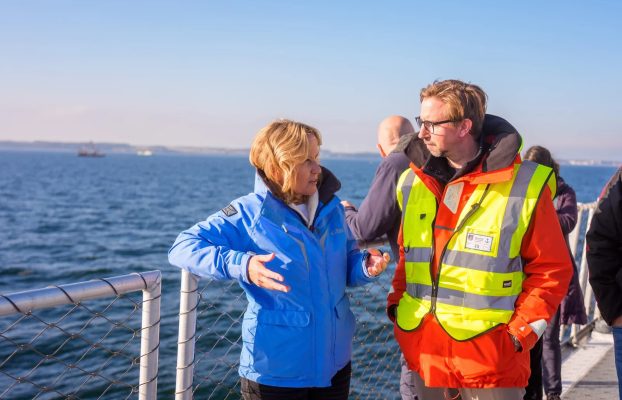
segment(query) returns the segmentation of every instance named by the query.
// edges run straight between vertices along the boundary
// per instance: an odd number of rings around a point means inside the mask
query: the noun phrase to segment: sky
[[[156,1],[62,1],[0,0],[0,140],[81,142],[90,141],[149,145],[248,148],[256,132],[275,118],[290,118],[313,125],[323,133],[323,149],[339,152],[375,151],[377,124],[387,116],[397,114],[413,119],[419,114],[419,91],[434,80],[459,79],[481,86],[489,96],[488,112],[507,118],[522,134],[525,147],[536,144],[548,147],[559,159],[594,159],[622,161],[622,1],[499,1],[387,1],[270,1]]]

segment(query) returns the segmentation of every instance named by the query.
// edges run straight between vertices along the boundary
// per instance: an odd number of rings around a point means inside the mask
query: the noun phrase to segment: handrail
[[[580,285],[583,295],[585,309],[588,316],[588,320],[587,324],[583,325],[572,324],[571,326],[563,326],[560,330],[560,338],[562,346],[568,346],[577,347],[584,338],[588,336],[594,328],[595,322],[600,316],[600,313],[594,299],[593,291],[588,281],[588,275],[585,234],[589,228],[597,203],[594,202],[590,203],[577,203],[578,213],[577,222],[574,229],[569,235],[569,242],[572,256],[577,259],[578,252],[580,247],[581,260],[578,264],[579,280]]]
[[[141,290],[143,294],[142,309],[142,323],[140,333],[141,339],[139,383],[138,393],[141,400],[151,400],[157,398],[157,389],[159,346],[160,312],[161,282],[161,272],[156,270],[88,281],[18,292],[0,296],[0,317],[18,313],[29,316],[35,310],[70,304],[77,305],[86,300],[120,295]]]

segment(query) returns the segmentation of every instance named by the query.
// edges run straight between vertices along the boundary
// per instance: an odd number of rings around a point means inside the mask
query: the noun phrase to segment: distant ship
[[[138,150],[136,154],[139,156],[152,156],[153,154],[154,153],[150,150],[148,149],[144,149],[142,150]]]
[[[99,151],[95,146],[93,142],[90,142],[89,144],[81,147],[78,151],[78,156],[81,157],[103,157],[106,155],[105,154]]]

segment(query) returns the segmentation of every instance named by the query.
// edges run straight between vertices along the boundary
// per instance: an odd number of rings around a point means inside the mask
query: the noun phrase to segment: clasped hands
[[[275,256],[274,252],[266,255],[255,255],[251,257],[248,267],[248,275],[251,282],[257,286],[267,289],[280,291],[285,293],[289,292],[291,288],[283,283],[284,279],[282,275],[266,268],[264,264],[273,260]],[[368,250],[368,255],[365,259],[365,265],[368,275],[372,276],[376,276],[382,273],[386,268],[390,260],[390,254],[384,253],[376,249],[372,248]]]

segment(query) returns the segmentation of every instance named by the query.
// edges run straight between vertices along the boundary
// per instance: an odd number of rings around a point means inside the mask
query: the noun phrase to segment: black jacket
[[[604,319],[610,326],[614,319],[622,314],[622,166],[614,175],[605,188],[601,196],[586,237],[587,245],[587,257],[589,273],[589,281],[593,289],[599,308]]]
[[[363,201],[358,209],[346,206],[346,220],[356,239],[365,242],[379,238],[386,234],[395,260],[399,257],[399,248],[397,244],[397,238],[399,230],[401,213],[396,198],[396,186],[401,173],[409,167],[410,160],[403,151],[395,151],[384,157],[378,167],[367,196]]]

